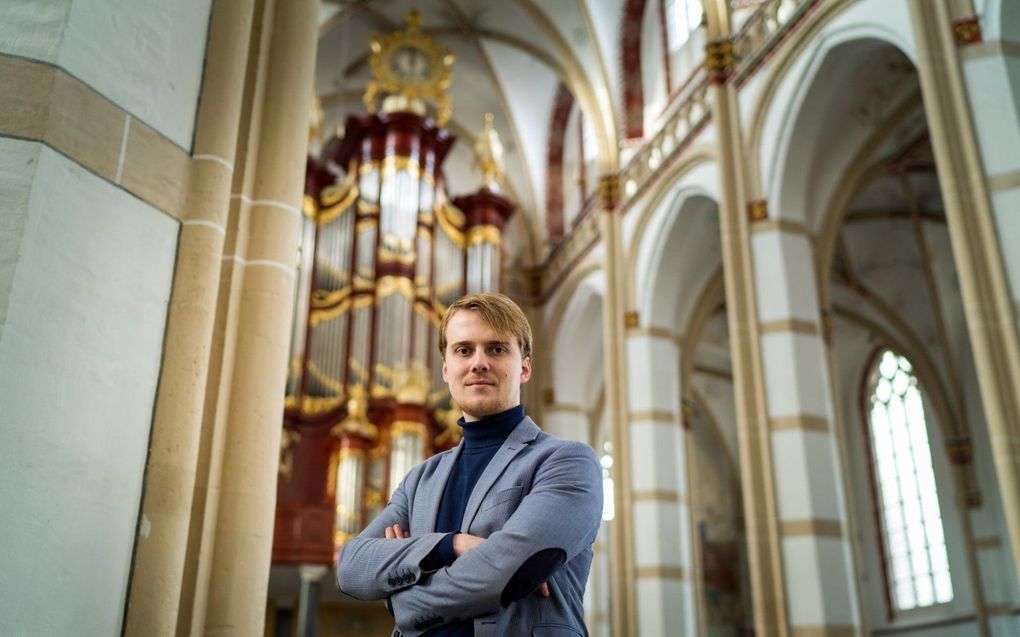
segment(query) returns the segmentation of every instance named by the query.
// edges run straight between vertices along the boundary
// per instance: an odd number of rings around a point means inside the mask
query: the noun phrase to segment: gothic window
[[[888,596],[894,609],[903,611],[949,602],[954,598],[926,423],[925,411],[918,382],[907,359],[887,349],[882,353],[870,375],[868,406],[868,420],[875,474],[876,498],[882,530]]]
[[[607,441],[603,443],[603,452],[600,458],[600,463],[602,467],[604,500],[602,521],[611,521],[615,516],[614,483],[610,470],[613,464],[612,449],[612,443]]]
[[[675,51],[682,47],[690,37],[691,33],[701,26],[703,14],[702,0],[664,0],[664,11],[666,26],[667,38],[670,52]]]
[[[582,113],[581,118],[581,131],[583,160],[586,162],[596,159],[598,154],[598,140],[595,134],[593,126],[584,118]]]

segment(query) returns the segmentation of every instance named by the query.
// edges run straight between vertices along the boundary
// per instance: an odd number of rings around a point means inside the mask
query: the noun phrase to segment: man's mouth
[[[480,386],[491,386],[495,384],[495,383],[491,381],[479,380],[473,380],[475,381],[470,381],[465,384],[469,387]]]

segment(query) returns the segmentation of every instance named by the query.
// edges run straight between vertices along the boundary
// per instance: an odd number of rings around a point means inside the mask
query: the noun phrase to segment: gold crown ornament
[[[426,102],[431,102],[436,110],[436,120],[439,126],[444,126],[452,114],[452,99],[445,93],[451,81],[451,67],[455,58],[452,52],[439,46],[430,38],[420,31],[421,18],[417,12],[411,11],[408,15],[406,28],[384,36],[372,35],[370,62],[374,78],[369,84],[364,95],[364,102],[369,112],[376,112],[376,98],[382,96],[381,111],[386,112],[411,112],[424,116],[427,112]]]

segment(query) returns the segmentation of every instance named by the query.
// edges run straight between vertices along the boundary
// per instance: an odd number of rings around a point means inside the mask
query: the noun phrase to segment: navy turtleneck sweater
[[[433,571],[453,563],[457,557],[453,547],[453,536],[461,531],[460,527],[470,495],[479,478],[493,457],[509,435],[524,418],[524,409],[522,404],[505,411],[467,424],[462,417],[459,423],[463,430],[463,446],[447,481],[439,508],[435,532],[448,532],[437,546],[421,563],[422,570]],[[429,637],[469,637],[473,635],[473,621],[466,621],[439,626],[424,633]]]

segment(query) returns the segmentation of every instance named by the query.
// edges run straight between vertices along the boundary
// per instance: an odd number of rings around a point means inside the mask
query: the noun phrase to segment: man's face
[[[508,334],[498,334],[473,310],[459,310],[449,319],[446,332],[447,342],[443,366],[443,378],[448,385],[453,399],[461,407],[466,423],[507,410],[520,404],[520,385],[527,382],[531,373],[530,359],[522,359],[520,348],[515,338]]]

